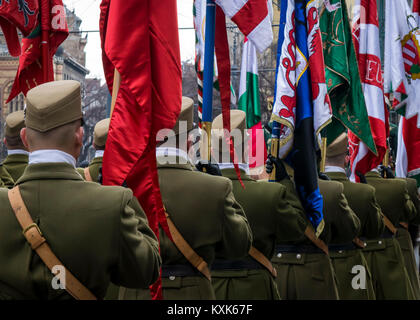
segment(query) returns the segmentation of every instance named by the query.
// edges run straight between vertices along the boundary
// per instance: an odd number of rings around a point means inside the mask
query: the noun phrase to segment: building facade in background
[[[87,43],[87,36],[83,37],[80,28],[82,20],[75,15],[74,11],[71,11],[66,8],[67,22],[70,33],[68,37],[58,49],[53,60],[54,76],[55,80],[76,80],[80,82],[82,87],[82,95],[85,96],[85,77],[89,74],[89,70],[85,67],[86,59],[85,47]],[[8,98],[15,78],[19,63],[19,58],[10,56],[3,34],[0,32],[0,105],[1,109],[0,116],[0,137],[2,142],[4,135],[4,125],[7,115],[12,112],[24,109],[25,101],[25,96],[21,94],[10,102],[6,104]],[[0,153],[0,160],[4,159],[6,155],[5,147],[1,144]]]

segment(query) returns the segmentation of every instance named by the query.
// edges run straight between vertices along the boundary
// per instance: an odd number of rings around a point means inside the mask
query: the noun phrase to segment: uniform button
[[[169,280],[175,280],[175,276],[169,276]]]
[[[279,252],[277,255],[278,258],[281,258],[282,256],[281,252],[280,254]]]
[[[337,251],[341,254],[343,253],[343,250],[341,250]]]
[[[301,254],[297,254],[296,257],[297,259],[301,259]]]
[[[364,247],[368,246],[367,245],[366,241],[364,244]]]
[[[382,243],[381,239],[380,241],[379,239],[378,244],[381,245]]]

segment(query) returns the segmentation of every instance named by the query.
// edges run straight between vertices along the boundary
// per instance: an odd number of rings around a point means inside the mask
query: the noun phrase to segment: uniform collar
[[[238,177],[236,172],[232,163],[220,163],[222,164],[218,164],[220,169],[223,176],[228,178],[231,180],[238,180]],[[238,166],[240,170],[241,174],[241,179],[244,180],[254,180],[249,175],[249,166],[248,164],[240,163]]]
[[[327,176],[331,178],[332,180],[345,181],[349,181],[349,180],[345,173],[341,172],[331,171],[327,172],[326,171]]]
[[[21,149],[16,149],[12,150],[8,150],[7,152],[9,157],[9,155],[24,155],[28,156],[29,154],[29,152],[25,150]]]
[[[50,163],[38,163],[30,165],[26,168],[22,176],[17,180],[16,184],[20,184],[28,181],[35,180],[77,180],[84,181],[80,174],[78,173],[72,165],[64,162],[57,162],[53,163],[49,162]]]
[[[234,169],[234,167],[233,163],[219,163],[218,165],[220,169],[220,170],[233,169]],[[243,171],[248,175],[249,175],[249,165],[245,163],[239,163],[238,165],[239,169]]]
[[[66,163],[72,165],[75,169],[76,165],[76,159],[71,155],[65,152],[59,150],[53,149],[44,149],[42,150],[38,150],[33,152],[29,154],[29,165],[37,164],[42,163]]]
[[[96,150],[94,158],[95,156],[95,158],[102,157],[103,157],[104,153],[104,150]]]
[[[98,164],[102,164],[103,160],[103,158],[101,157],[96,157],[92,159],[89,165],[89,166],[91,165]]]

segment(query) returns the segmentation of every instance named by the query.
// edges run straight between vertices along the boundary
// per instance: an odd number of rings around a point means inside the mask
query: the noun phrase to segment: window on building
[[[10,113],[24,109],[24,95],[21,93],[6,105],[6,102],[10,94],[13,84],[13,82],[9,82],[11,83],[7,84],[4,90],[3,95],[3,105],[6,106],[6,110]]]

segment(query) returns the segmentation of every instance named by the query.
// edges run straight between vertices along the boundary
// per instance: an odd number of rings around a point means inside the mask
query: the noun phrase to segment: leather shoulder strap
[[[85,180],[91,182],[93,181],[91,176],[90,173],[89,167],[88,167],[84,168],[84,170]]]
[[[277,272],[270,261],[266,258],[266,256],[257,249],[255,247],[251,246],[249,253],[249,255],[265,267],[272,275],[275,279],[277,276]]]
[[[305,230],[305,232],[304,232],[307,238],[312,241],[313,244],[315,245],[325,253],[328,255],[329,254],[328,247],[323,240],[322,240],[316,236],[315,232],[311,226],[308,226]]]
[[[189,262],[199,271],[211,282],[211,274],[207,262],[205,262],[203,258],[198,255],[186,241],[173,223],[165,209],[165,214],[171,236],[175,245]]]
[[[96,297],[72,275],[70,271],[65,268],[61,262],[52,251],[37,224],[32,219],[24,203],[20,193],[19,185],[8,191],[9,200],[16,217],[23,230],[23,234],[33,250],[38,254],[41,259],[50,270],[55,266],[62,266],[64,267],[66,279],[65,288],[68,293],[78,300],[96,300]]]
[[[385,226],[389,229],[389,231],[393,233],[394,234],[396,234],[397,230],[397,229],[385,214],[382,211],[382,215],[384,222]]]

